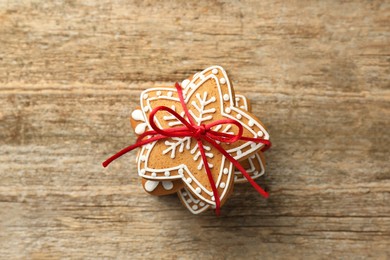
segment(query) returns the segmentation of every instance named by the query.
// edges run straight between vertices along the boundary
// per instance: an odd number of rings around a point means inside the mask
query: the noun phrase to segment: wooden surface
[[[1,0],[0,5],[0,257],[4,259],[25,258],[121,258],[266,259],[313,258],[390,259],[390,122],[390,1],[195,1],[88,1]],[[236,186],[234,195],[222,210],[222,217],[218,218],[211,212],[198,216],[190,215],[175,196],[160,198],[149,196],[143,191],[133,164],[134,152],[104,170],[100,164],[107,156],[134,141],[128,118],[141,90],[150,86],[170,84],[210,65],[222,65],[228,70],[237,90],[250,96],[254,111],[269,128],[274,147],[266,154],[268,169],[266,176],[258,182],[271,192],[269,200],[261,199],[250,185]]]

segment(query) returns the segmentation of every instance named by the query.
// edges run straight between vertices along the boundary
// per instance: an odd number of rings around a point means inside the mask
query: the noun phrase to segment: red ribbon
[[[140,135],[137,139],[136,143],[123,149],[103,162],[103,166],[106,167],[113,161],[121,156],[134,149],[155,141],[172,137],[191,137],[196,139],[198,146],[213,193],[216,205],[216,214],[220,215],[220,198],[210,169],[208,165],[206,156],[202,141],[206,141],[212,145],[226,157],[243,175],[254,188],[263,196],[266,198],[270,195],[260,187],[249,175],[237,160],[236,160],[216,142],[233,143],[239,140],[250,141],[265,144],[261,151],[265,151],[271,147],[271,141],[260,138],[252,138],[242,136],[243,132],[243,126],[237,121],[230,119],[223,119],[215,121],[205,125],[205,124],[198,126],[190,114],[184,100],[181,86],[177,82],[175,86],[177,90],[180,101],[184,111],[189,121],[186,120],[176,112],[168,107],[164,106],[159,106],[153,109],[149,116],[149,123],[153,130],[147,131]],[[154,120],[156,113],[162,111],[167,111],[178,119],[185,126],[179,127],[175,127],[164,129],[159,128],[156,124]],[[230,134],[218,132],[211,129],[212,127],[225,124],[231,124],[238,127],[238,134]],[[150,135],[150,138],[144,139],[144,138]]]

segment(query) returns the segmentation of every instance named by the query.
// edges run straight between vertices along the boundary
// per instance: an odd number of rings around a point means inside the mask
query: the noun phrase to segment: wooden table
[[[0,255],[2,259],[84,258],[137,258],[250,259],[363,258],[390,259],[390,254],[390,19],[390,1],[214,1],[136,1],[88,0],[84,1],[2,0],[0,6]],[[271,197],[267,200],[261,198],[249,184],[237,185],[234,194],[222,211],[222,217],[218,218],[210,211],[200,216],[190,215],[175,196],[161,198],[148,196],[143,190],[133,164],[134,152],[105,170],[100,163],[110,154],[135,141],[128,119],[142,89],[152,86],[172,84],[210,65],[221,64],[228,70],[237,90],[250,96],[254,111],[268,127],[274,146],[266,155],[268,167],[266,176],[257,182],[270,191]]]

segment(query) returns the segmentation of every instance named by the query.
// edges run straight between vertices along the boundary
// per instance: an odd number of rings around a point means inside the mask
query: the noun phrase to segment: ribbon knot
[[[264,143],[263,151],[264,151],[271,147],[271,141],[260,138],[243,137],[243,127],[240,122],[230,119],[222,119],[206,124],[197,125],[189,112],[184,99],[181,86],[176,82],[175,88],[176,87],[181,104],[188,121],[171,108],[164,106],[155,107],[151,112],[149,116],[149,123],[152,129],[139,136],[136,143],[123,149],[103,162],[103,166],[106,167],[114,160],[128,152],[138,147],[163,139],[174,137],[192,137],[196,139],[198,146],[213,193],[215,201],[216,214],[219,215],[220,209],[220,197],[210,169],[208,165],[202,141],[203,140],[209,143],[225,156],[243,175],[248,181],[262,196],[267,197],[269,196],[249,175],[237,160],[232,157],[228,152],[219,145],[219,142],[233,143],[239,140],[256,142],[255,143]],[[178,119],[183,125],[182,127],[176,127],[163,129],[156,125],[155,114],[161,111],[166,111]],[[238,130],[238,134],[229,134],[215,131],[211,129],[213,126],[228,124],[237,126]]]
[[[206,135],[207,131],[206,125],[202,124],[199,126],[195,126],[194,138],[198,139],[197,140],[201,139],[202,136]]]

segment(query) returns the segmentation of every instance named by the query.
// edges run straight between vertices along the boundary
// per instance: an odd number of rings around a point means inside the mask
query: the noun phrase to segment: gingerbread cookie
[[[220,208],[232,192],[235,179],[239,182],[242,176],[261,194],[267,198],[268,194],[256,184],[243,166],[256,177],[263,164],[261,151],[270,147],[269,136],[259,119],[249,112],[250,108],[249,102],[244,96],[236,95],[232,85],[225,71],[220,66],[212,66],[199,73],[195,74],[190,80],[183,81],[182,86],[176,83],[175,87],[162,87],[147,89],[141,93],[140,102],[140,108],[132,112],[132,118],[136,123],[132,121],[135,131],[139,136],[136,143],[125,148],[102,163],[105,167],[115,159],[132,150],[140,148],[137,158],[137,166],[139,175],[143,180],[143,185],[148,192],[159,194],[178,192],[180,198],[190,211],[196,214],[210,208],[215,208],[218,215]]]
[[[210,181],[205,173],[204,165],[196,139],[189,137],[173,137],[154,142],[142,147],[138,162],[138,170],[141,177],[150,180],[163,181],[181,179],[194,197],[210,205],[215,205],[215,200]],[[269,136],[264,127],[256,117],[243,109],[236,106],[234,90],[225,72],[221,67],[213,66],[194,76],[187,86],[183,86],[183,92],[189,113],[197,126],[210,123],[217,120],[226,119],[234,120],[243,126],[243,136],[255,138],[260,137],[268,140]],[[206,141],[202,141],[208,165],[215,181],[222,206],[225,201],[234,180],[234,168],[231,162],[224,157],[215,147]],[[136,117],[142,114],[144,118],[149,118],[150,111],[160,106],[169,107],[184,118],[185,114],[179,99],[178,92],[172,87],[165,88],[152,88],[142,92],[140,101],[142,110],[137,110],[131,115]],[[244,159],[254,154],[262,148],[263,144],[243,141],[238,141],[233,143],[221,143],[221,147],[237,160]],[[155,116],[156,125],[162,129],[184,125],[176,117],[166,111],[162,111]],[[214,126],[212,130],[219,132],[237,134],[239,130],[231,124]],[[138,125],[135,130],[137,134],[153,129],[147,120],[143,126]]]

